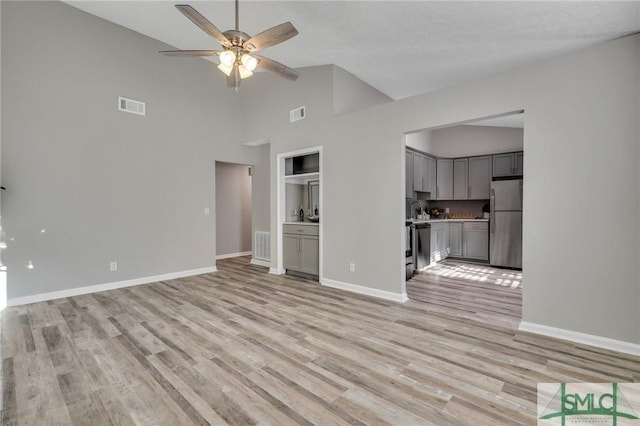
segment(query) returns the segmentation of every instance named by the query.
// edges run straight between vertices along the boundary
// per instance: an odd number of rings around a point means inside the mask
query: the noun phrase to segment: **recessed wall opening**
[[[272,269],[271,273],[296,275],[322,282],[323,278],[323,256],[322,252],[323,244],[323,213],[325,208],[323,194],[323,186],[322,147],[315,147],[277,155],[277,218],[276,222],[277,236],[276,243],[277,267]]]
[[[405,198],[402,266],[406,293],[410,299],[435,299],[435,290],[456,300],[456,290],[483,295],[468,303],[478,303],[477,310],[487,309],[486,315],[490,315],[490,304],[497,303],[507,319],[512,318],[516,327],[522,316],[522,291],[523,281],[522,258],[523,244],[522,233],[524,192],[526,188],[524,166],[524,110],[507,113],[433,128],[410,131],[405,134],[404,178],[405,184]]]
[[[216,233],[216,259],[252,255],[252,186],[251,165],[222,162],[216,161],[215,166],[215,211]]]

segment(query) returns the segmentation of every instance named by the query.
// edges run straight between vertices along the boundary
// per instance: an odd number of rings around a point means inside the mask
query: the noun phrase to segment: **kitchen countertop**
[[[418,219],[408,219],[413,223],[418,223],[416,224],[426,223],[430,223],[451,222],[489,222],[489,219],[430,219],[426,220]]]

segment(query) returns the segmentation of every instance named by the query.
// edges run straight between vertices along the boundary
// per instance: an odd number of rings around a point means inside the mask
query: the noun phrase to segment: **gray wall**
[[[270,232],[270,145],[269,143],[253,148],[254,160],[252,168],[252,215],[251,219],[252,227],[252,237],[257,231],[264,232]]]
[[[432,138],[432,131],[428,130],[424,130],[422,131],[414,132],[406,134],[406,146],[415,149],[424,153],[431,153],[435,155],[432,151],[433,151]]]
[[[252,196],[251,191],[252,179],[248,172],[248,166],[244,165],[221,162],[215,162],[215,209],[216,231],[216,255],[221,256],[251,251],[252,247]]]
[[[294,85],[264,75],[252,80],[252,90],[243,94],[244,107],[255,118],[247,132],[256,137],[271,137],[272,167],[278,153],[323,144],[325,165],[323,218],[324,246],[324,276],[329,279],[399,293],[403,291],[401,252],[404,211],[404,172],[403,133],[416,129],[438,127],[524,109],[527,119],[524,137],[526,179],[524,206],[524,268],[525,274],[523,320],[530,322],[636,343],[640,342],[638,284],[639,230],[638,117],[640,61],[639,49],[640,37],[636,36],[604,44],[550,60],[418,96],[335,117],[331,113],[331,101],[322,89],[330,81],[331,67],[308,68]],[[281,116],[293,106],[313,98],[307,120],[290,125]],[[615,221],[595,227],[593,212],[598,205],[615,210]],[[275,204],[272,200],[272,231],[275,231]],[[349,261],[357,262],[356,272],[348,272]],[[272,172],[271,187],[275,193],[275,176]],[[368,214],[356,214],[366,206]]]
[[[338,66],[333,66],[333,102],[335,115],[339,115],[368,107],[382,103],[391,102],[390,98],[379,91]]]
[[[324,276],[334,280],[397,293],[403,292],[404,133],[417,129],[433,128],[523,109],[528,120],[524,133],[525,164],[524,237],[524,321],[640,343],[639,241],[640,191],[639,160],[640,36],[629,37],[550,60],[418,96],[335,116],[333,108],[333,66],[306,68],[295,84],[260,72],[244,83],[239,97],[225,89],[221,75],[206,61],[169,59],[156,54],[164,45],[57,3],[2,3],[2,141],[2,182],[10,189],[2,200],[3,225],[17,240],[5,253],[10,270],[10,297],[212,265],[215,254],[213,217],[202,215],[202,208],[213,203],[214,160],[261,165],[267,148],[249,149],[240,142],[269,138],[270,194],[276,194],[276,154],[323,144],[323,188]],[[116,112],[115,99],[119,94],[148,101],[149,114],[145,119]],[[307,119],[289,124],[288,110],[306,104]],[[270,195],[268,223],[275,234],[276,198]],[[601,206],[610,220],[594,226],[593,208]],[[110,259],[123,262],[119,272],[107,273]],[[28,272],[23,266],[32,257],[37,268]],[[349,272],[348,262],[356,262],[356,272]],[[242,109],[242,124],[233,112]]]
[[[523,129],[517,128],[464,125],[460,125],[431,131],[431,140],[432,154],[443,157],[456,157],[488,154],[501,152],[518,151],[523,149]]]
[[[467,125],[454,125],[454,126],[430,130],[424,130],[406,134],[406,146],[441,157],[460,157],[489,154],[503,152],[518,151],[523,149],[523,139],[524,133],[523,129],[517,128]]]
[[[299,210],[301,206],[306,212],[306,208],[303,204],[303,191],[304,185],[300,184],[285,184],[285,207],[286,221],[299,221]]]
[[[223,76],[210,63],[200,59],[169,58],[156,53],[168,46],[58,2],[2,2],[2,182],[8,189],[3,195],[2,226],[12,240],[3,255],[8,268],[9,298],[215,266],[215,215],[204,216],[204,207],[214,208],[215,160],[261,165],[255,170],[263,181],[269,178],[266,149],[243,147],[236,129],[243,124],[235,113],[240,107],[240,96],[226,88]],[[146,117],[123,113],[117,110],[118,95],[148,102]],[[268,217],[267,197],[254,200],[254,208]],[[118,261],[119,271],[109,272],[109,261]],[[27,270],[25,266],[32,259],[35,269]]]

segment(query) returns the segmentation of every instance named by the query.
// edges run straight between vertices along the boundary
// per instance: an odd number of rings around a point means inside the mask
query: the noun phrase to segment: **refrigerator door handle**
[[[490,223],[491,233],[495,233],[495,220],[494,222],[495,214],[495,188],[491,188],[490,210]]]

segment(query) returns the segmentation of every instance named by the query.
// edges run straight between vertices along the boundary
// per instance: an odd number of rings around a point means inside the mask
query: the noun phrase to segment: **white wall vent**
[[[270,232],[255,231],[254,246],[254,259],[266,261],[270,261]]]
[[[118,110],[144,116],[146,115],[146,104],[143,102],[130,99],[122,97],[118,97]]]
[[[290,122],[292,123],[303,119],[307,117],[306,116],[305,106],[301,106],[301,107],[294,109],[290,111]]]

